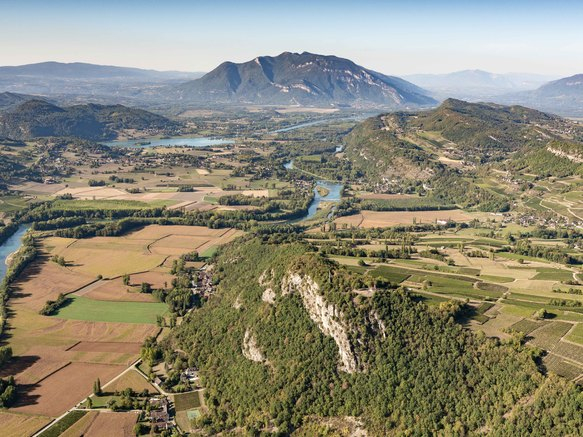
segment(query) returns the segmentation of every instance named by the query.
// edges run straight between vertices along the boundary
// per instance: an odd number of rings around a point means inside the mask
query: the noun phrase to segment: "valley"
[[[580,423],[580,388],[583,383],[583,178],[583,130],[578,122],[527,108],[448,100],[436,108],[375,114],[350,108],[325,113],[261,107],[252,110],[218,108],[154,116],[126,108],[128,118],[105,120],[97,134],[80,138],[72,131],[45,131],[33,126],[20,137],[0,140],[2,237],[9,260],[3,286],[2,347],[8,357],[0,368],[0,377],[13,387],[0,419],[27,435],[99,435],[101,428],[142,435],[241,433],[277,432],[286,435],[314,435],[318,427],[343,436],[347,429],[372,435],[443,432],[514,434],[526,426],[542,435],[550,430],[546,416],[563,435],[573,434]],[[7,124],[28,111],[64,113],[45,103],[8,108]],[[27,114],[27,120],[69,127],[62,115],[40,119]],[[63,109],[75,121],[80,113]]]

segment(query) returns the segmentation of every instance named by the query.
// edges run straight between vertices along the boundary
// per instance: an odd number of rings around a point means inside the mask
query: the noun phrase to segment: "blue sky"
[[[364,66],[389,74],[444,72],[477,68],[497,72],[534,72],[558,76],[564,76],[583,72],[583,2],[563,0],[547,1],[500,0],[482,1],[375,1],[319,0],[273,1],[141,0],[0,0],[0,65],[14,65],[52,60],[67,62],[79,61],[165,70],[208,71],[225,60],[240,62],[262,55],[275,55],[285,51],[306,51],[347,57]]]

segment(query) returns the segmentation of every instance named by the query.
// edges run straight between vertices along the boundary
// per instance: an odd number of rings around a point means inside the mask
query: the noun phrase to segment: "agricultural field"
[[[480,330],[491,336],[508,339],[513,331],[520,331],[527,335],[527,341],[533,345],[554,353],[557,348],[563,351],[571,344],[574,352],[559,356],[576,367],[583,366],[583,353],[580,357],[575,343],[583,344],[583,285],[580,281],[581,266],[574,264],[565,264],[538,257],[507,252],[507,232],[530,232],[531,228],[506,225],[486,219],[479,228],[453,228],[437,231],[421,231],[409,234],[409,238],[414,240],[413,251],[408,259],[393,258],[382,261],[376,256],[364,255],[400,249],[400,245],[382,238],[368,237],[361,240],[350,238],[327,240],[321,236],[311,238],[316,233],[309,233],[311,243],[322,248],[332,245],[341,254],[333,254],[329,257],[351,270],[385,280],[394,285],[405,287],[430,305],[436,305],[448,299],[468,300],[474,309],[469,314],[470,320],[467,326],[473,330]],[[560,239],[549,240],[533,238],[530,243],[567,253],[569,247]],[[343,230],[339,225],[338,232],[376,235],[364,227],[357,230]],[[547,318],[540,320],[534,317],[536,312],[546,310]],[[358,254],[343,255],[344,247],[349,247]],[[397,214],[384,212],[379,214]]]
[[[389,227],[399,225],[406,225],[428,223],[434,223],[438,221],[457,221],[459,222],[472,220],[473,215],[460,210],[449,210],[447,211],[363,211],[357,214],[338,218],[335,221],[339,229],[356,227],[361,228]],[[479,216],[484,214],[476,214]]]
[[[128,388],[130,388],[136,392],[139,393],[145,390],[153,394],[157,394],[158,390],[152,385],[137,371],[132,369],[126,372],[111,383],[103,387],[104,391],[109,393],[117,391],[122,391]]]
[[[51,420],[47,417],[16,413],[4,411],[0,411],[0,421],[3,435],[9,436],[24,435],[32,435],[43,427]]]
[[[177,394],[173,396],[176,413],[176,420],[181,429],[187,432],[191,430],[191,421],[201,415],[201,410],[200,412],[202,393],[199,391],[195,391],[189,393]]]
[[[141,284],[147,283],[156,288],[168,288],[174,276],[170,272],[172,262],[183,254],[198,250],[202,253],[212,251],[242,233],[231,229],[210,229],[194,226],[162,226],[152,225],[122,237],[98,237],[80,240],[68,238],[49,237],[40,239],[40,257],[27,267],[14,286],[16,292],[10,302],[10,343],[16,357],[2,369],[2,375],[14,375],[19,387],[18,401],[9,411],[14,422],[25,414],[40,418],[32,423],[42,423],[52,417],[56,417],[82,400],[92,392],[93,384],[98,377],[104,386],[139,358],[140,348],[145,338],[157,335],[161,329],[157,325],[157,318],[168,313],[168,304],[156,302],[152,295],[140,292]],[[100,415],[84,435],[96,435],[103,426],[118,429],[135,424],[135,418]],[[127,388],[156,390],[136,372],[132,371],[112,383],[112,390]],[[38,314],[48,300],[55,300],[60,293],[67,294],[67,302],[49,317]],[[66,261],[62,266],[51,260],[56,254]],[[128,274],[127,285],[121,278]]]

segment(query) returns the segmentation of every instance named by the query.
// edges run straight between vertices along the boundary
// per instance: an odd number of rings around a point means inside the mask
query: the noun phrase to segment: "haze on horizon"
[[[357,3],[348,1],[276,1],[269,4],[256,0],[243,3],[230,0],[196,1],[172,0],[162,3],[151,0],[103,0],[99,2],[60,0],[50,2],[35,0],[0,0],[0,65],[17,65],[47,61],[82,62],[163,70],[208,71],[227,60],[243,62],[260,55],[276,55],[285,51],[331,54],[351,59],[361,65],[388,74],[443,73],[467,69],[480,69],[499,73],[514,72],[538,73],[560,77],[583,72],[583,29],[580,25],[583,5],[575,1],[559,0],[553,2],[517,0],[511,3],[497,0],[476,4],[460,1],[388,1],[366,0]]]

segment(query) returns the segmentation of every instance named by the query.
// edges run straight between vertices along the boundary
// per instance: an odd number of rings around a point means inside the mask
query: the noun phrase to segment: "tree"
[[[8,362],[12,357],[12,348],[8,346],[2,346],[4,347],[0,347],[0,367],[4,364]]]
[[[127,286],[130,284],[130,275],[126,274],[124,276],[123,274],[122,280],[124,285]]]
[[[97,396],[101,396],[102,392],[102,390],[100,380],[98,377],[97,379],[94,383],[94,387],[93,390],[95,395]]]
[[[152,292],[152,289],[151,284],[147,283],[148,282],[143,282],[141,285],[141,293],[148,293],[148,294]]]

